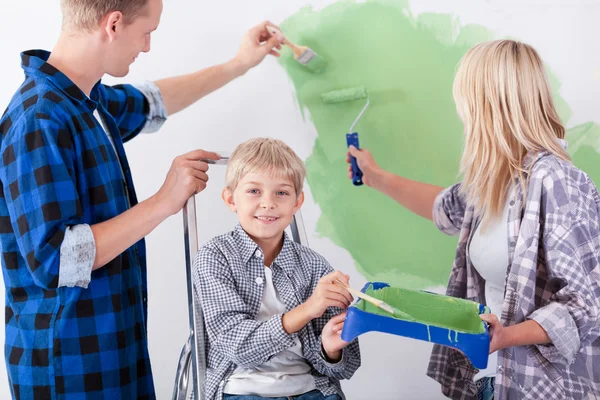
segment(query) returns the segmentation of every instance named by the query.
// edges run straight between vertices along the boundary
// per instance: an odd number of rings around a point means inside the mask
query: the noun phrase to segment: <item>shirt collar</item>
[[[239,223],[233,232],[233,236],[244,263],[246,264],[252,257],[257,255],[258,250],[262,256],[262,250],[246,232]],[[287,233],[284,231],[283,244],[281,250],[273,262],[282,267],[286,267],[286,261],[294,259],[288,255],[294,250],[294,244]]]
[[[534,164],[538,159],[547,154],[549,154],[547,150],[544,150],[540,151],[528,152],[523,160],[522,164],[525,168]],[[567,149],[568,145],[567,141],[563,139],[557,139],[563,149]]]
[[[29,50],[21,53],[21,65],[26,75],[39,78],[45,79],[49,81],[74,102],[77,104],[85,104],[91,111],[97,108],[99,96],[99,88],[102,81],[98,81],[93,87],[89,97],[74,83],[63,73],[47,62],[51,52],[43,50]]]

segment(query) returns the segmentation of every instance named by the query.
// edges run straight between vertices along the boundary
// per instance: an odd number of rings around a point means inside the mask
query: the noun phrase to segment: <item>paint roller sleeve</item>
[[[328,104],[345,102],[354,100],[367,98],[367,91],[365,86],[358,87],[354,87],[322,93],[321,96],[323,102]]]

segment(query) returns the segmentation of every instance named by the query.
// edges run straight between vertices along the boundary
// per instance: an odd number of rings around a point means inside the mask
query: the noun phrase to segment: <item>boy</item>
[[[207,359],[206,398],[212,400],[224,398],[234,400],[290,397],[301,400],[344,399],[339,380],[349,379],[360,365],[359,341],[344,342],[340,336],[346,314],[340,311],[350,305],[352,297],[344,288],[333,283],[336,278],[347,284],[350,277],[332,269],[325,259],[313,251],[292,241],[284,231],[304,201],[302,189],[306,168],[292,149],[279,140],[259,138],[242,143],[232,154],[226,171],[226,185],[222,195],[225,204],[239,216],[239,225],[232,232],[215,238],[200,249],[194,266],[194,284],[203,306],[208,343]]]

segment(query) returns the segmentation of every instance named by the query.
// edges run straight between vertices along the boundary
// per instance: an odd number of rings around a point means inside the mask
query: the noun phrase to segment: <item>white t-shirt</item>
[[[472,237],[469,249],[469,256],[473,266],[485,281],[485,292],[486,302],[492,313],[497,315],[499,320],[501,315],[504,302],[505,283],[508,266],[508,256],[509,252],[508,243],[508,202],[507,200],[502,216],[488,224],[484,232],[480,223]],[[489,355],[488,368],[479,371],[475,378],[475,380],[485,377],[492,377],[496,375],[497,363],[497,353]],[[514,194],[513,190],[510,194]]]
[[[311,367],[303,356],[301,343],[296,337],[295,345],[275,355],[258,367],[249,369],[237,367],[228,379],[222,393],[237,395],[257,395],[265,397],[278,397],[299,395],[310,391],[316,388],[313,377],[310,373]],[[286,312],[286,306],[280,299],[273,284],[272,271],[269,267],[265,267],[265,288],[260,308],[256,320],[265,321],[274,315]]]

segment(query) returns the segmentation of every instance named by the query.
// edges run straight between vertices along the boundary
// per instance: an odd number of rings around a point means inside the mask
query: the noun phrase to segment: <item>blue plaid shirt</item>
[[[149,117],[149,102],[142,92],[130,85],[106,86],[97,82],[88,98],[74,83],[47,62],[49,52],[34,50],[21,54],[26,79],[16,93],[0,121],[0,147],[2,154],[0,210],[0,238],[3,276],[6,288],[5,311],[6,336],[5,355],[13,398],[33,399],[112,399],[155,398],[147,345],[147,307],[146,256],[144,241],[140,241],[105,266],[93,272],[88,288],[59,286],[61,247],[67,229],[74,226],[96,224],[115,217],[137,203],[131,175],[123,144],[141,132]],[[108,132],[104,131],[92,114],[96,111],[103,118]],[[118,157],[112,147],[107,134],[111,135]]]

